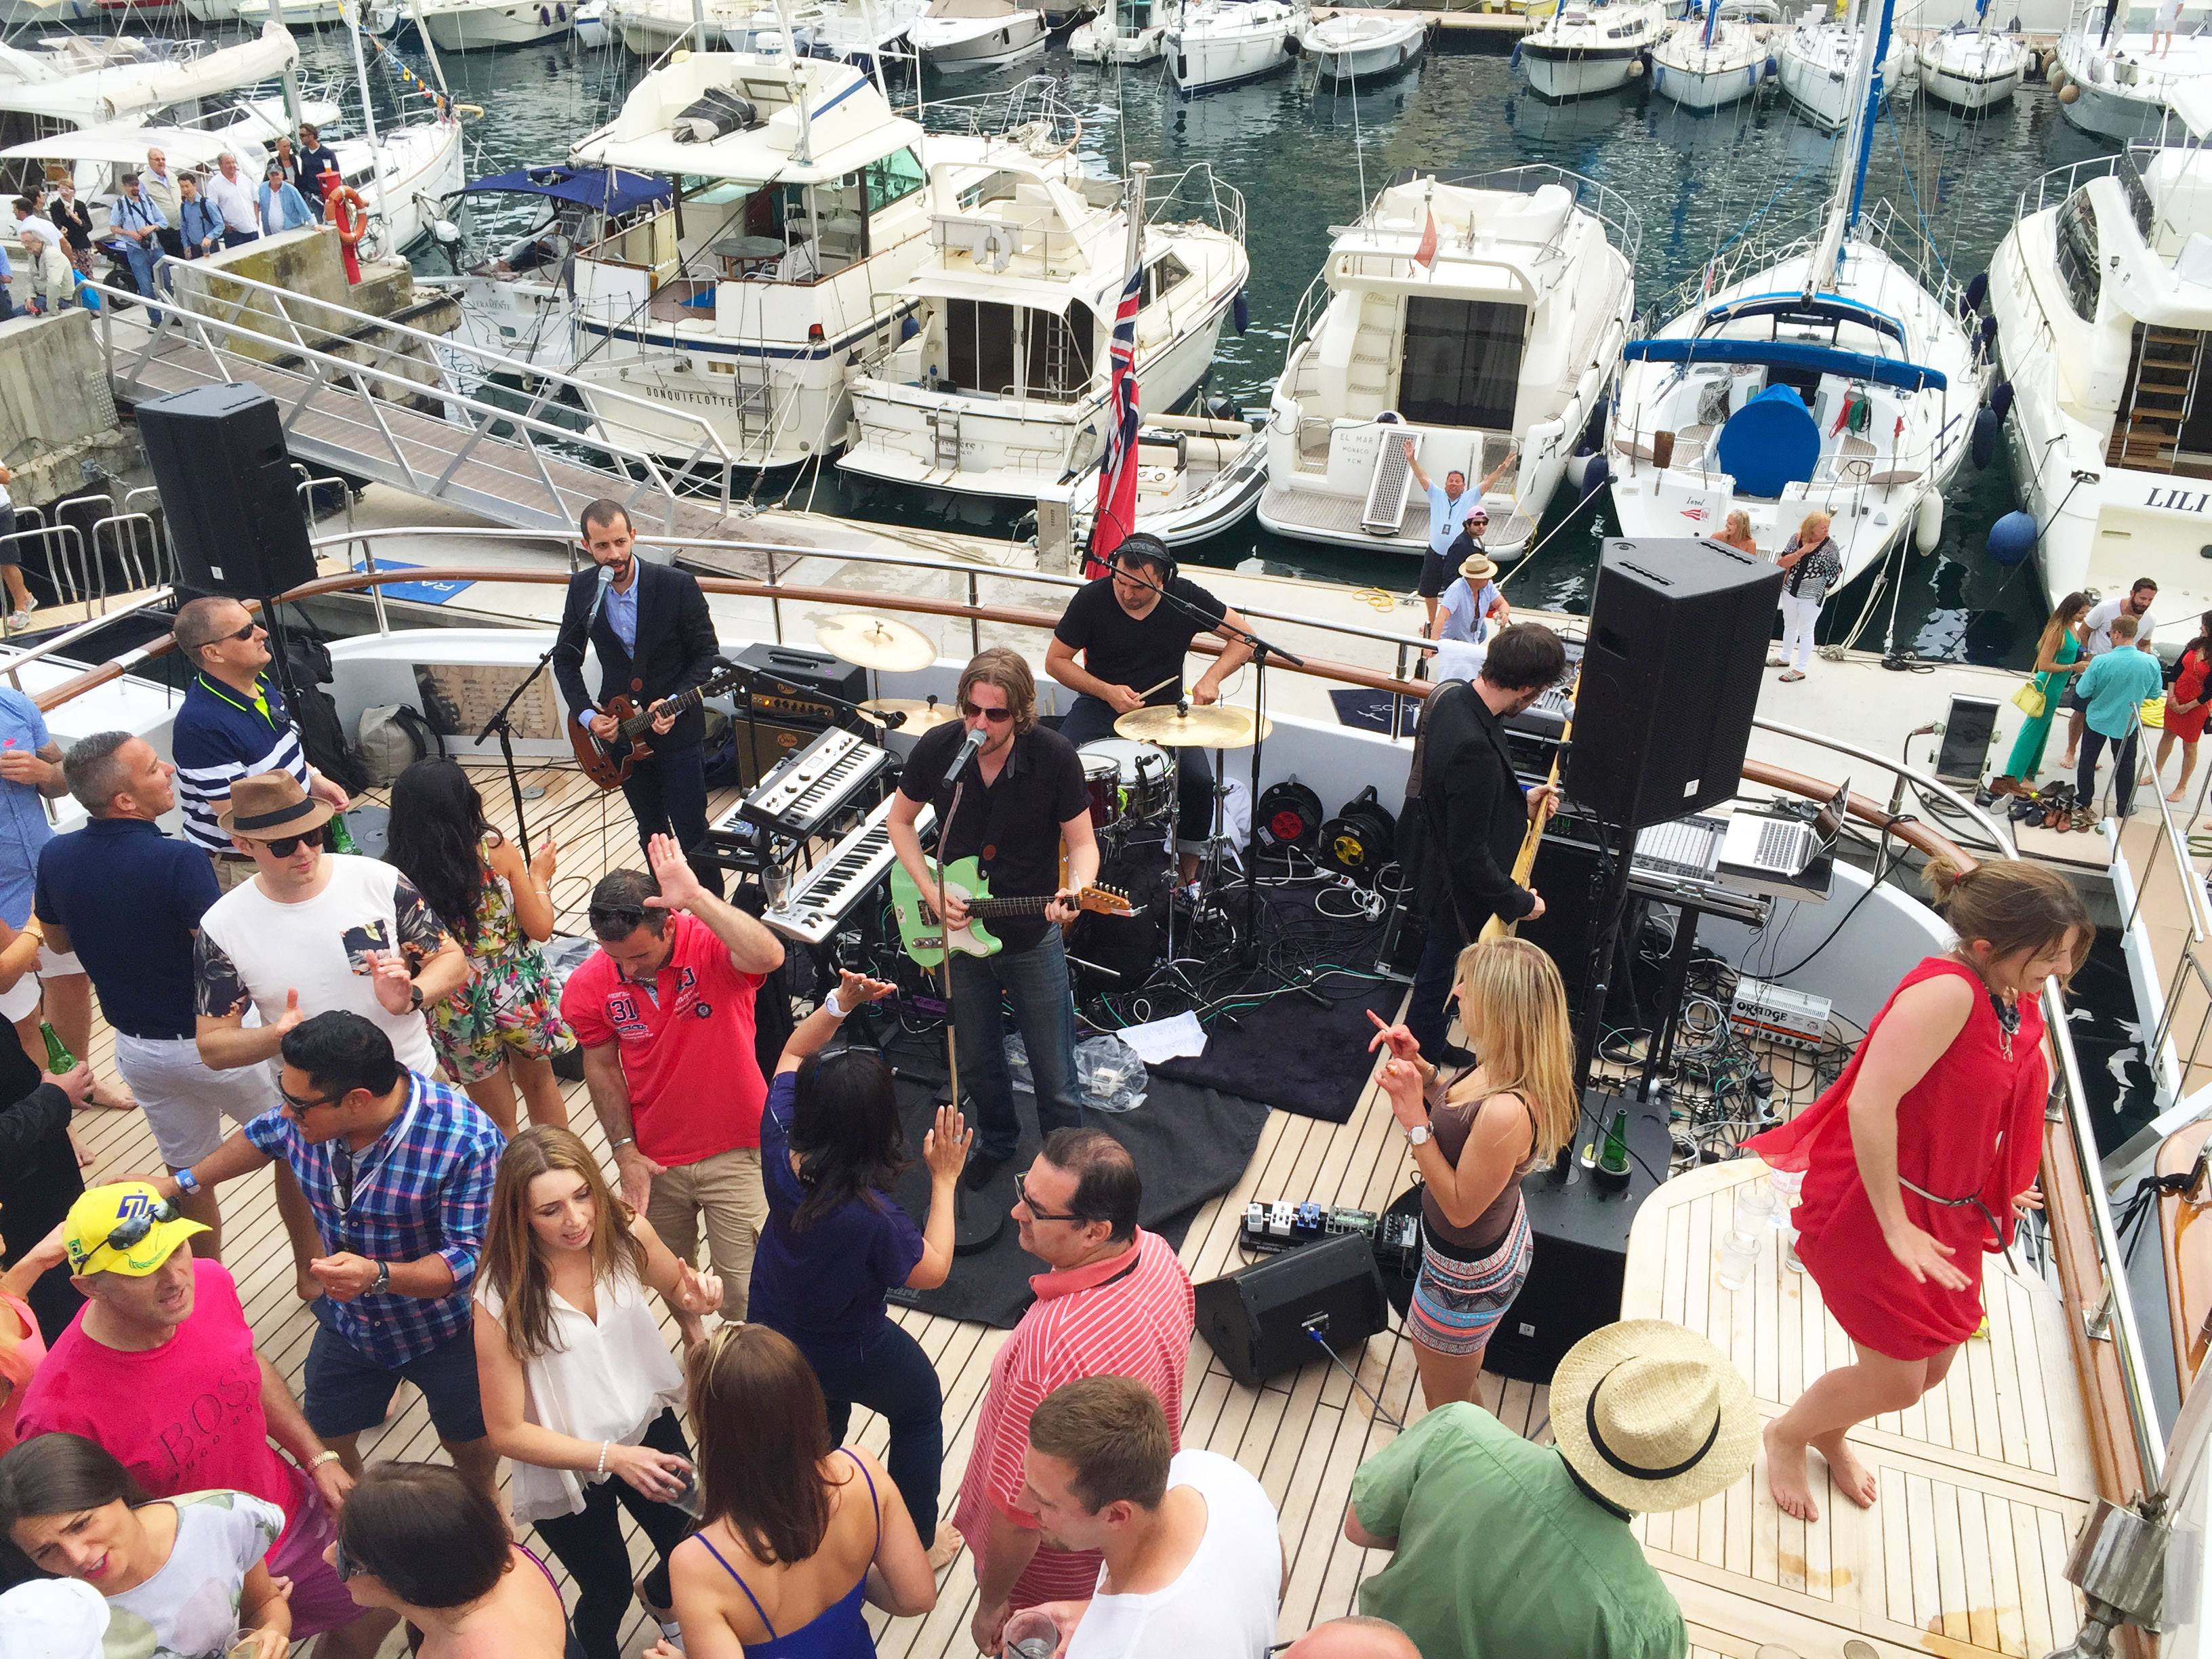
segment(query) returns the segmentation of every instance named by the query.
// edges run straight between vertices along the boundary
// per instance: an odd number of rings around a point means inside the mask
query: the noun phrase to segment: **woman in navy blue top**
[[[788,1337],[809,1361],[823,1388],[831,1444],[842,1443],[855,1401],[884,1415],[890,1429],[888,1468],[936,1568],[961,1547],[958,1532],[936,1517],[943,1453],[942,1394],[933,1364],[915,1339],[886,1316],[885,1295],[892,1285],[931,1290],[945,1283],[952,1261],[956,1185],[973,1138],[956,1109],[941,1108],[921,1149],[933,1180],[928,1219],[921,1231],[889,1192],[908,1164],[891,1073],[878,1054],[858,1048],[819,1054],[854,1009],[895,993],[895,986],[846,971],[836,991],[795,1030],[782,1052],[761,1120],[761,1164],[771,1219],[756,1249],[748,1317]]]

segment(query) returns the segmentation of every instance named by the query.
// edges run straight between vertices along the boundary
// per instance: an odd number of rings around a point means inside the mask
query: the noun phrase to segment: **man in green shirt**
[[[1559,1364],[1550,1393],[1556,1448],[1522,1440],[1479,1406],[1457,1401],[1431,1412],[1358,1471],[1344,1530],[1352,1544],[1394,1552],[1390,1565],[1360,1587],[1360,1611],[1395,1622],[1428,1659],[1525,1659],[1533,1655],[1576,1655],[1577,1659],[1682,1659],[1687,1638],[1680,1611],[1627,1524],[1635,1514],[1687,1507],[1730,1486],[1751,1468],[1759,1430],[1747,1382],[1711,1343],[1668,1321],[1632,1321],[1605,1328],[1580,1341]]]

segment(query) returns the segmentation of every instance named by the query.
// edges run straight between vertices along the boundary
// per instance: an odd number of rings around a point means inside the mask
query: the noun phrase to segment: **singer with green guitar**
[[[957,692],[963,719],[925,733],[907,762],[888,822],[891,843],[907,881],[938,912],[938,875],[915,826],[923,805],[933,805],[940,830],[936,854],[948,861],[941,918],[956,934],[983,921],[971,915],[951,871],[971,859],[995,900],[1048,898],[1034,914],[994,914],[987,929],[1000,948],[984,955],[956,943],[947,968],[959,1083],[975,1103],[979,1142],[962,1180],[971,1190],[983,1187],[1016,1152],[1020,1131],[1004,1048],[1003,1001],[1011,1000],[1030,1060],[1042,1135],[1083,1121],[1074,1058],[1074,1012],[1060,929],[1076,915],[1099,865],[1080,762],[1068,741],[1037,725],[1034,677],[1018,653],[995,647],[977,654],[963,671]]]

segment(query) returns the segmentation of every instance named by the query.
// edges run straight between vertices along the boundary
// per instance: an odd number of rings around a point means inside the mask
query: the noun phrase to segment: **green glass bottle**
[[[46,1071],[52,1075],[59,1077],[76,1068],[78,1060],[64,1042],[51,1023],[41,1020],[40,1030],[46,1052]]]
[[[1626,1144],[1626,1113],[1625,1108],[1617,1109],[1605,1134],[1599,1161],[1600,1167],[1610,1174],[1625,1175],[1628,1169],[1627,1152]]]
[[[343,814],[333,815],[329,823],[332,849],[339,854],[358,855],[361,850],[350,834]]]

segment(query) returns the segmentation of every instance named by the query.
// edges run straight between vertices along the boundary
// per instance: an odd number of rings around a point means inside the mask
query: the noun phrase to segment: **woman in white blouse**
[[[476,1347],[484,1422],[494,1449],[513,1462],[510,1493],[515,1521],[531,1522],[579,1586],[573,1625],[587,1659],[618,1659],[620,1627],[633,1587],[617,1505],[628,1509],[659,1552],[659,1561],[635,1592],[666,1630],[674,1631],[667,1554],[691,1530],[690,1450],[672,1408],[683,1399],[684,1380],[643,1293],[649,1285],[690,1328],[721,1301],[720,1281],[679,1261],[647,1222],[613,1194],[583,1143],[568,1130],[536,1126],[513,1138],[499,1164],[475,1308]]]

